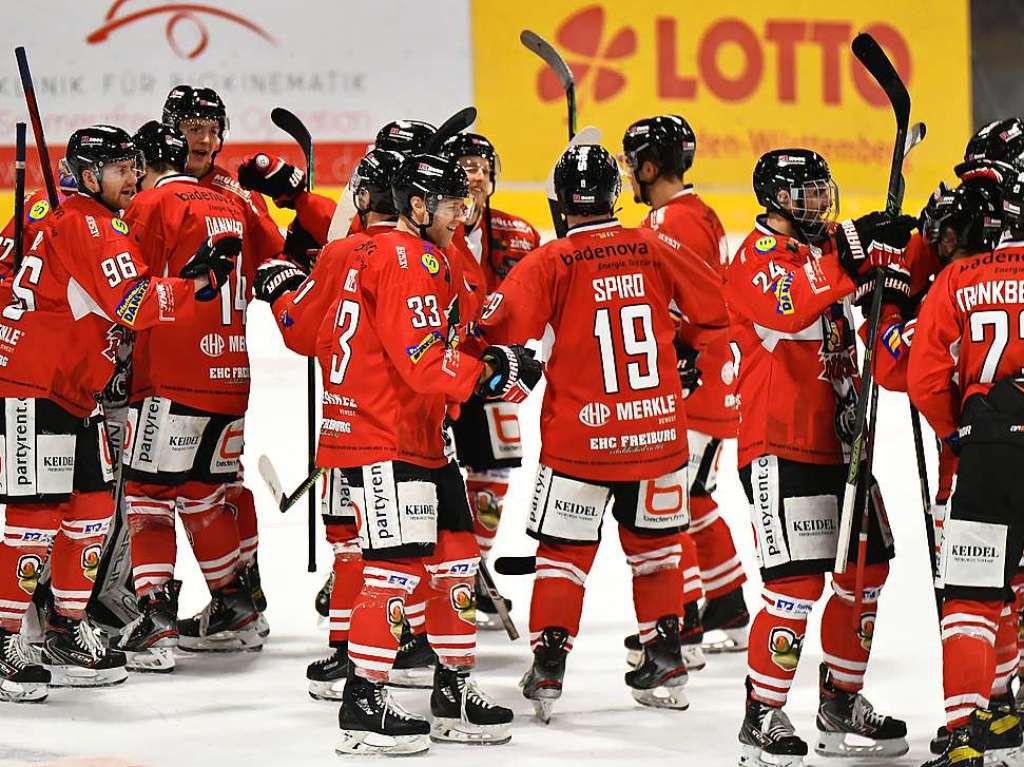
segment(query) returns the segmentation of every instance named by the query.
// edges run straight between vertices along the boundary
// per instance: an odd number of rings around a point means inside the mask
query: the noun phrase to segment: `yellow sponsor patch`
[[[755,241],[754,247],[757,252],[763,254],[773,251],[777,244],[776,238],[772,236],[764,236]]]
[[[130,327],[134,326],[139,310],[146,296],[149,284],[149,279],[144,279],[137,282],[130,290],[126,292],[121,301],[115,309],[116,316],[126,325]]]
[[[773,291],[777,300],[777,314],[790,315],[795,312],[795,306],[792,299],[792,289],[793,273],[787,273],[785,277],[779,279],[776,283]]]
[[[111,220],[111,225],[114,230],[120,234],[125,235],[129,232],[129,228],[127,224],[124,220],[116,217]]]
[[[38,221],[44,218],[48,213],[50,209],[49,202],[45,200],[39,200],[30,207],[28,218],[32,221]]]
[[[425,269],[432,275],[437,275],[440,270],[440,263],[436,256],[431,253],[425,253],[421,258],[421,262]]]

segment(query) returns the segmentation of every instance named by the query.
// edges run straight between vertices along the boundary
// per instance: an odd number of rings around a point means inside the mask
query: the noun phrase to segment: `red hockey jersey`
[[[540,234],[529,222],[518,216],[493,208],[487,208],[475,226],[465,234],[466,243],[476,262],[480,265],[486,282],[485,287],[488,294],[494,291],[516,263],[520,261],[526,254],[540,245]],[[483,215],[490,217],[485,221]]]
[[[857,383],[855,342],[851,309],[843,300],[856,286],[840,266],[832,239],[817,248],[771,230],[760,219],[741,245],[727,271],[725,294],[732,321],[732,338],[740,353],[738,388],[740,419],[738,439],[738,466],[746,466],[760,455],[771,454],[794,461],[821,464],[844,463],[843,449],[835,430],[836,399],[850,397]]]
[[[921,307],[908,367],[909,392],[912,400],[940,437],[945,438],[959,427],[962,403],[973,394],[988,392],[994,382],[1024,369],[1024,242],[1005,240],[993,251],[952,261],[938,276]]]
[[[243,240],[243,251],[217,299],[199,304],[190,321],[155,327],[136,335],[131,398],[134,403],[154,394],[206,412],[240,416],[246,412],[250,387],[250,368],[245,335],[246,312],[252,293],[245,266],[247,229],[236,202],[211,188],[200,187],[190,176],[167,176],[150,189],[137,194],[125,215],[135,242],[151,273],[176,277],[207,238],[234,235]]]
[[[151,276],[131,235],[130,226],[93,198],[80,193],[69,198],[51,215],[51,224],[40,229],[12,284],[15,302],[3,308],[0,324],[0,396],[49,398],[74,415],[85,417],[95,409],[96,398],[112,375],[118,335],[114,330],[115,323],[136,331],[165,323],[190,322],[196,308],[192,280]]]
[[[265,200],[260,194],[243,189],[232,175],[218,165],[214,165],[211,171],[199,180],[199,186],[214,189],[236,203],[244,220],[246,236],[242,259],[243,268],[241,272],[250,286],[253,282],[255,271],[265,260],[282,257],[284,239],[279,228],[269,214]]]
[[[586,479],[630,481],[655,478],[680,468],[688,459],[685,413],[673,341],[677,329],[670,310],[676,307],[683,315],[683,332],[689,344],[701,349],[724,332],[728,323],[718,275],[697,256],[682,257],[648,229],[628,229],[614,220],[572,228],[567,237],[552,241],[527,255],[512,270],[488,304],[482,327],[487,342],[505,344],[540,338],[550,323],[556,337],[546,369],[546,388],[541,417],[541,462],[560,472]]]
[[[453,330],[447,314],[460,295],[446,256],[440,249],[404,231],[396,231],[374,237],[374,249],[353,250],[345,269],[329,336],[321,331],[317,354],[327,370],[331,404],[338,407],[337,422],[325,425],[338,436],[330,445],[323,443],[317,461],[323,465],[353,467],[386,460],[400,460],[433,469],[446,465],[441,432],[446,400],[461,402],[470,396],[483,369],[482,363],[448,345]]]
[[[697,256],[723,277],[729,261],[728,242],[723,228],[715,212],[699,198],[691,186],[687,186],[666,204],[651,211],[644,219],[642,224],[660,233],[663,240],[675,248],[684,257]],[[702,384],[686,401],[686,417],[691,428],[721,439],[735,438],[738,420],[735,392],[735,362],[728,334],[723,334],[721,338],[708,346],[701,354],[697,364],[701,371]]]
[[[23,253],[27,253],[33,243],[36,233],[41,226],[45,226],[52,218],[49,214],[51,210],[46,190],[37,190],[26,196],[24,204],[25,216],[23,230]],[[9,286],[13,272],[15,220],[13,215],[0,234],[0,305],[6,305],[10,297]],[[63,194],[59,194],[59,202],[65,199]]]

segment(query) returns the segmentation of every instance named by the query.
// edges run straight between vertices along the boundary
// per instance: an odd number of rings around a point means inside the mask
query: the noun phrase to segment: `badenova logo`
[[[123,9],[129,0],[116,0],[109,7],[101,25],[85,38],[89,46],[104,43],[112,33],[137,22],[148,20],[152,17],[166,15],[167,19],[164,33],[167,43],[177,56],[184,59],[196,59],[205,51],[210,41],[210,33],[207,26],[207,17],[224,21],[249,30],[271,44],[277,45],[275,39],[264,29],[243,16],[228,11],[211,4],[205,5],[197,3],[183,4],[156,4],[149,7],[138,7],[139,3],[132,2],[132,9]],[[141,24],[136,30],[136,34],[153,25]]]

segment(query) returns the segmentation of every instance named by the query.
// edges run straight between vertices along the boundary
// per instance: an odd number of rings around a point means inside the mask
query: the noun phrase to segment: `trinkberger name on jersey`
[[[1024,280],[992,280],[962,287],[956,291],[956,300],[958,305],[963,312],[970,312],[975,306],[982,305],[1019,304],[1024,302]]]

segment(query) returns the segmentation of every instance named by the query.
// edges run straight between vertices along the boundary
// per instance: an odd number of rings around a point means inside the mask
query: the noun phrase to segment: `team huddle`
[[[340,754],[413,754],[437,743],[503,744],[512,738],[513,712],[492,700],[473,679],[477,631],[506,624],[510,603],[496,590],[486,564],[513,470],[522,464],[517,407],[544,377],[540,459],[525,523],[537,546],[528,625],[532,658],[520,688],[546,722],[560,696],[608,506],[631,571],[637,633],[627,637],[626,685],[641,706],[686,710],[688,674],[708,663],[705,652],[748,653],[739,763],[747,767],[800,767],[809,749],[784,713],[812,608],[831,584],[822,619],[816,750],[821,755],[883,760],[908,752],[906,723],[875,711],[862,693],[879,599],[895,551],[880,488],[862,475],[848,555],[858,566],[833,573],[860,389],[854,308],[866,314],[878,287],[882,302],[873,371],[882,387],[906,393],[943,442],[932,551],[941,621],[947,720],[933,741],[931,767],[1011,764],[1024,750],[1011,682],[1018,673],[1024,527],[1013,513],[1024,501],[1010,477],[1024,450],[1024,127],[1016,117],[986,126],[970,142],[954,190],[941,185],[918,218],[879,212],[839,222],[837,187],[824,157],[799,147],[769,151],[753,168],[753,190],[761,213],[737,250],[730,250],[719,218],[686,181],[698,140],[683,117],[663,114],[629,126],[616,156],[597,143],[571,143],[553,168],[557,238],[544,244],[533,224],[489,204],[501,174],[497,150],[486,137],[401,119],[381,128],[338,203],[308,190],[304,170],[263,151],[245,159],[234,174],[216,163],[230,127],[224,104],[213,90],[182,85],[171,90],[160,117],[131,134],[106,124],[83,128],[69,138],[57,207],[36,191],[4,232],[0,262],[0,500],[7,506],[0,555],[0,701],[44,701],[51,687],[99,687],[124,683],[129,671],[169,673],[192,652],[258,651],[271,634],[259,575],[256,506],[241,469],[250,380],[245,318],[252,299],[268,303],[285,347],[318,363],[323,384],[316,465],[323,475],[322,513],[334,567],[315,604],[329,624],[329,654],[307,667],[310,696],[339,702]],[[739,476],[750,506],[765,603],[751,621],[741,590],[746,574],[714,497],[722,442],[738,439]],[[180,518],[211,595],[207,607],[191,619],[178,617],[175,520]],[[623,175],[649,213],[638,228],[623,227],[615,217]],[[388,694],[390,686],[429,688],[431,720],[407,712]],[[296,214],[284,235],[270,218],[264,197]]]

